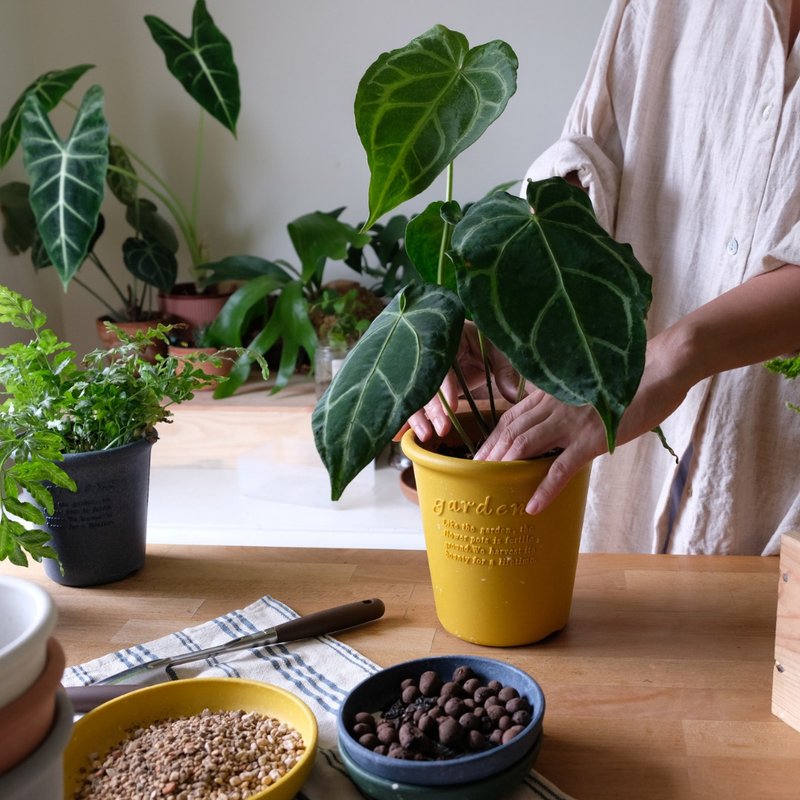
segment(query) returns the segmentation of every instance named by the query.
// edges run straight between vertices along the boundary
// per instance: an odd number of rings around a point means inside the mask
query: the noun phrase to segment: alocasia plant
[[[404,47],[380,56],[363,77],[356,95],[355,118],[371,171],[369,224],[426,188],[447,169],[447,198],[432,204],[407,226],[405,247],[426,282],[402,289],[351,352],[314,411],[312,422],[317,447],[329,473],[334,500],[361,469],[381,452],[405,421],[437,392],[456,354],[465,318],[471,318],[480,332],[502,350],[522,376],[568,403],[594,405],[606,429],[609,450],[613,450],[620,417],[635,393],[643,370],[646,340],[644,320],[650,301],[650,279],[626,244],[617,243],[598,225],[586,194],[559,178],[528,184],[524,198],[495,190],[463,212],[451,195],[453,160],[501,114],[516,88],[517,57],[506,43],[493,42],[471,49],[463,36],[438,25]]]
[[[171,225],[160,215],[154,202],[138,193],[142,187],[165,208],[183,237],[197,282],[203,277],[207,258],[197,222],[197,200],[203,157],[202,123],[199,128],[191,204],[187,202],[139,155],[109,132],[103,109],[103,89],[93,85],[85,94],[68,137],[62,141],[47,117],[92,65],[81,65],[42,74],[24,89],[0,127],[0,167],[10,160],[20,143],[31,189],[19,182],[0,187],[0,207],[5,218],[4,238],[13,253],[31,249],[35,267],[54,266],[65,288],[74,280],[86,287],[76,274],[86,260],[92,261],[109,281],[116,296],[112,303],[98,297],[113,315],[121,304],[128,319],[140,319],[148,287],[169,293],[177,277],[178,239]],[[190,33],[185,36],[154,15],[144,17],[153,38],[165,56],[167,67],[200,107],[235,135],[240,106],[239,78],[231,44],[215,24],[203,0],[195,0]],[[97,256],[93,246],[103,230],[101,211],[106,185],[126,209],[126,218],[136,233],[122,244],[123,259],[128,272],[144,285],[140,292],[122,291]]]

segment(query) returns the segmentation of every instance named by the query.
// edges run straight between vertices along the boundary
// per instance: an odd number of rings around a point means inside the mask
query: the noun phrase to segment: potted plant
[[[116,323],[134,317],[155,318],[154,288],[161,299],[161,316],[175,314],[195,326],[211,322],[227,296],[205,279],[208,256],[198,228],[197,207],[203,158],[202,115],[199,123],[192,202],[188,203],[141,156],[115,136],[111,136],[104,116],[102,87],[92,86],[81,100],[70,135],[62,142],[47,116],[62,101],[71,105],[65,96],[92,65],[81,65],[43,74],[24,89],[0,128],[0,167],[7,163],[21,142],[25,167],[31,187],[19,182],[0,188],[0,201],[5,219],[5,241],[14,253],[31,248],[35,267],[51,262],[66,289],[72,280],[85,286],[75,275],[87,260],[95,264],[112,284],[113,300],[101,300]],[[191,34],[184,36],[154,15],[144,17],[153,38],[166,57],[166,66],[205,113],[210,114],[235,135],[240,105],[239,79],[230,42],[214,23],[203,0],[197,0],[193,12]],[[122,258],[135,283],[125,291],[120,290],[93,250],[103,227],[101,213],[106,185],[126,209],[126,217],[136,233],[122,244]],[[192,283],[177,285],[179,298],[199,294],[206,309],[198,316],[182,303],[175,309],[168,300],[176,288],[178,238],[152,198],[164,207],[179,232],[191,261]]]
[[[374,233],[359,230],[339,219],[343,208],[328,212],[317,211],[300,216],[289,223],[287,228],[299,262],[296,266],[284,260],[270,261],[254,257],[227,259],[208,265],[207,281],[235,281],[240,285],[225,304],[209,328],[209,336],[214,340],[247,347],[247,352],[265,355],[277,344],[280,348],[273,391],[280,391],[297,370],[299,358],[305,357],[313,365],[318,339],[313,320],[323,304],[334,303],[355,286],[349,283],[343,292],[325,282],[325,269],[329,260],[344,261],[347,257],[356,258],[353,248],[360,249],[372,244]],[[233,368],[228,382],[216,392],[215,397],[230,394],[248,378],[252,362],[246,353]],[[360,302],[356,308],[350,305],[349,312],[369,322],[383,306],[379,301],[368,302],[365,293],[359,292]]]
[[[171,327],[159,324],[153,329],[130,336],[118,330],[120,344],[109,350],[97,349],[79,361],[69,344],[60,340],[46,325],[46,317],[31,301],[0,285],[0,321],[29,333],[30,339],[0,348],[0,558],[25,567],[29,557],[45,561],[45,571],[53,580],[70,585],[89,585],[117,580],[140,568],[144,562],[150,451],[157,438],[156,425],[171,421],[171,406],[187,400],[215,379],[203,372],[202,364],[240,356],[241,351],[194,355],[180,362],[174,356],[158,357],[153,364],[140,357],[143,349],[155,339],[166,340]]]
[[[523,198],[495,190],[464,212],[453,199],[453,162],[502,112],[516,89],[517,57],[507,44],[497,40],[471,49],[464,36],[438,25],[402,48],[382,55],[365,71],[354,102],[356,123],[371,172],[368,225],[429,186],[441,173],[447,172],[447,195],[409,222],[405,245],[424,281],[403,288],[356,344],[312,414],[316,445],[330,476],[333,499],[388,444],[410,416],[434,396],[455,360],[466,318],[509,359],[520,375],[520,391],[528,381],[568,403],[593,405],[603,422],[612,452],[619,419],[635,393],[644,365],[646,338],[644,320],[650,301],[650,280],[627,245],[614,242],[598,224],[586,193],[559,178],[528,184]],[[566,625],[571,600],[588,476],[586,468],[547,510],[532,518],[523,509],[553,459],[552,454],[521,462],[480,462],[438,452],[438,443],[420,445],[409,430],[401,442],[414,467],[438,614],[443,626],[459,637],[478,643],[507,646],[535,641]],[[496,421],[488,363],[489,412],[479,411],[468,386],[462,386],[470,422],[450,411],[467,456]]]

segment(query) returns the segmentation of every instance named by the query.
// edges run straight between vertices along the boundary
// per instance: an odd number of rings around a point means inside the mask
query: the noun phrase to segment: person
[[[581,546],[583,550],[771,555],[779,551],[780,533],[800,528],[800,415],[786,408],[786,401],[798,402],[798,386],[763,368],[764,360],[800,349],[800,69],[800,1],[776,0],[731,4],[702,0],[612,0],[586,77],[568,115],[561,138],[531,165],[527,179],[563,176],[587,190],[600,223],[616,240],[628,242],[653,279],[653,302],[649,313],[646,363],[639,389],[621,421],[616,452],[608,455],[600,422],[593,408],[567,406],[533,387],[505,415],[475,457],[495,460],[528,458],[557,447],[563,450],[527,504],[529,514],[544,510],[580,466],[594,460]],[[436,398],[408,421],[423,441],[450,426]],[[473,330],[467,328],[458,357],[470,377],[481,369]],[[517,387],[512,368],[494,351],[495,380],[509,400]],[[681,456],[679,466],[651,430],[660,424],[671,447]],[[455,379],[449,375],[442,389],[451,403],[458,397]]]

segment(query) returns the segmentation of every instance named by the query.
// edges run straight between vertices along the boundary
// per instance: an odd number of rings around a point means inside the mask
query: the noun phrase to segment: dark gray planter
[[[153,443],[143,438],[131,444],[107,450],[67,455],[61,465],[77,484],[76,493],[53,487],[54,514],[47,517],[46,530],[51,534],[51,544],[59,555],[64,571],[62,575],[56,560],[44,559],[45,574],[58,583],[71,586],[90,586],[117,581],[140,569],[144,565],[145,555],[151,448]]]

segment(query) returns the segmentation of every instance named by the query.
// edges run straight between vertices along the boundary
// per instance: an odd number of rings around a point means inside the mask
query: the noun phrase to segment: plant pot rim
[[[45,589],[26,579],[14,576],[0,576],[0,586],[11,590],[14,597],[18,597],[22,604],[27,618],[24,622],[25,629],[18,632],[14,639],[0,645],[0,659],[3,684],[0,693],[0,709],[12,702],[29,688],[45,665],[47,657],[48,642],[57,621],[57,611],[54,601]]]
[[[414,464],[442,470],[449,470],[463,469],[466,463],[470,464],[469,468],[478,479],[485,475],[495,475],[500,469],[510,476],[519,473],[527,474],[534,478],[542,477],[546,474],[557,455],[547,455],[525,460],[491,461],[475,461],[471,459],[438,453],[436,449],[443,441],[452,441],[451,433],[444,439],[436,437],[424,444],[418,441],[413,430],[409,428],[401,437],[401,447],[403,452]],[[458,413],[459,420],[472,415],[468,413]]]
[[[141,448],[145,444],[152,446],[158,439],[158,433],[153,430],[152,434],[154,438],[150,436],[141,437],[131,442],[113,447],[109,448],[104,448],[74,453],[68,452],[63,455],[71,460],[91,457],[101,453],[108,454],[117,453],[127,449],[131,449],[137,447]]]

